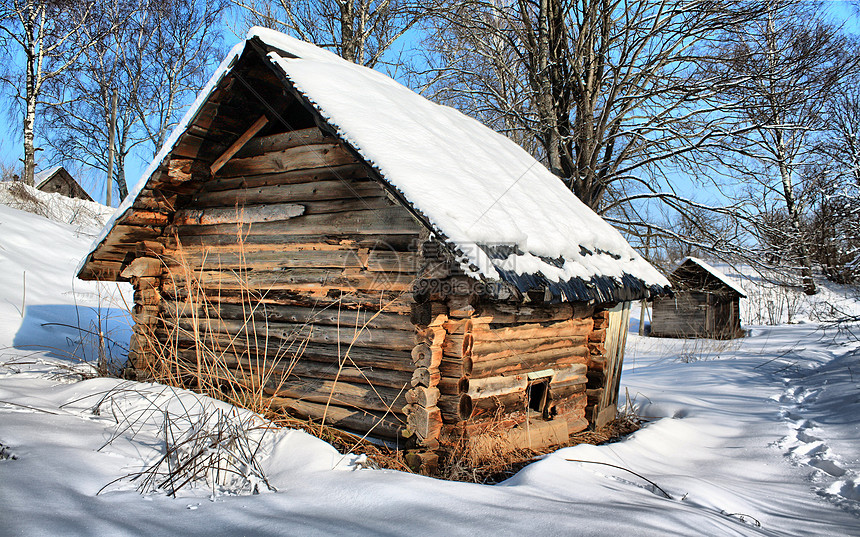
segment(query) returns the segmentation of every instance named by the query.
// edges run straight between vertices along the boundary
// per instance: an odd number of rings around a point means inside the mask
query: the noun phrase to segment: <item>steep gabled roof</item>
[[[723,284],[731,290],[737,293],[742,298],[747,298],[744,289],[739,285],[731,280],[727,275],[701,259],[689,256],[682,260],[670,276],[670,278],[680,271],[688,269],[691,267],[698,268],[702,270]]]
[[[57,179],[59,183],[64,185],[68,188],[70,192],[63,192],[64,195],[68,195],[89,201],[93,201],[93,199],[62,165],[56,165],[39,173],[34,176],[35,189],[44,191],[47,187],[49,192],[58,192],[55,183],[53,186],[49,184],[52,180]]]
[[[226,75],[248,45],[264,56],[288,89],[317,114],[321,123],[374,169],[387,188],[406,204],[438,238],[450,246],[466,273],[480,279],[509,282],[522,290],[548,288],[557,299],[605,302],[641,298],[668,285],[668,281],[633,250],[620,233],[577,199],[552,173],[510,139],[451,108],[435,104],[380,73],[346,61],[329,52],[268,29],[253,28],[243,44],[235,46],[143,177],[151,179],[218,82]],[[146,181],[142,181],[117,212],[114,222],[128,211]],[[106,238],[111,224],[96,242],[88,260]]]
[[[37,174],[34,177],[35,188],[39,189],[49,180],[57,173],[64,168],[60,165],[52,167]]]

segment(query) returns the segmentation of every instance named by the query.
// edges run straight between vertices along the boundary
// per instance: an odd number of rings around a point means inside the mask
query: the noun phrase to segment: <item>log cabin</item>
[[[58,193],[68,197],[82,199],[88,201],[94,201],[89,195],[63,166],[55,166],[36,175],[34,181],[38,190],[49,193]]]
[[[654,301],[650,336],[659,337],[731,339],[744,336],[739,315],[739,300],[746,297],[744,290],[719,270],[702,260],[694,257],[686,257],[669,276],[673,289],[673,296],[656,296]]]
[[[430,102],[381,73],[349,63],[329,52],[268,29],[255,28],[229,54],[81,264],[77,275],[84,280],[130,281],[134,288],[134,333],[128,364],[141,377],[156,369],[166,352],[192,370],[201,366],[201,346],[214,347],[232,368],[251,367],[262,355],[274,360],[279,380],[262,382],[267,395],[289,413],[350,431],[370,435],[433,457],[461,441],[476,441],[501,432],[516,445],[534,447],[565,442],[571,434],[614,418],[630,302],[665,292],[668,281],[632,249],[619,232],[579,201],[561,181],[514,142],[455,110]]]

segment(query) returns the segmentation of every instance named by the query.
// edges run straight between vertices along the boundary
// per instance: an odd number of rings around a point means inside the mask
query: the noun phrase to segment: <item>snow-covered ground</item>
[[[254,420],[246,412],[233,413],[225,404],[164,387],[105,378],[80,379],[70,354],[97,356],[92,335],[98,328],[120,343],[127,337],[121,296],[128,288],[74,281],[72,270],[98,230],[65,225],[0,205],[0,422],[0,535],[327,535],[331,534],[420,535],[860,535],[860,344],[848,334],[815,322],[751,327],[749,338],[726,342],[642,338],[630,332],[622,388],[651,423],[620,443],[599,447],[584,445],[557,450],[498,486],[447,482],[398,472],[363,468],[361,457],[340,455],[329,445],[302,432],[253,429],[250,436],[269,486],[252,477],[260,495],[238,494],[243,487],[228,483],[215,491],[204,486],[181,489],[176,499],[162,493],[139,493],[131,476],[163,456],[165,416],[172,416],[174,436],[221,411],[238,420]],[[854,308],[847,290],[829,287],[822,291]],[[799,307],[794,319],[811,316]]]

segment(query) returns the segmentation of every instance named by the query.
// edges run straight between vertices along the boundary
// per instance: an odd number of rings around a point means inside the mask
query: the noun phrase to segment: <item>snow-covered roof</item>
[[[59,171],[63,168],[61,165],[57,165],[43,171],[35,175],[34,178],[35,188],[39,189]]]
[[[688,256],[678,265],[678,269],[688,263],[692,263],[700,267],[714,277],[736,292],[742,297],[746,298],[746,293],[742,287],[731,280],[728,276],[705,261],[696,257]]]
[[[462,267],[472,276],[515,283],[522,291],[545,286],[561,299],[574,300],[611,294],[611,288],[637,288],[637,294],[669,285],[669,281],[638,254],[618,231],[581,202],[558,178],[513,141],[452,108],[433,103],[381,73],[350,63],[330,52],[272,30],[257,27],[250,30],[245,43],[255,40],[265,45],[270,60],[293,90],[308,101],[339,138],[354,149],[424,220],[426,225],[455,251]],[[147,178],[166,157],[198,109],[243,52],[240,44],[228,56],[145,174]],[[139,185],[117,211],[118,216],[128,209],[143,185]],[[95,251],[107,232],[94,243]]]

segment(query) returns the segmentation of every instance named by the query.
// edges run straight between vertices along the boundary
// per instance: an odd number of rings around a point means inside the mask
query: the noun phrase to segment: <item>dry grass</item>
[[[616,442],[639,429],[643,421],[635,415],[620,414],[618,418],[600,429],[584,431],[571,435],[569,441],[562,445],[549,446],[538,450],[513,448],[502,431],[486,436],[479,441],[459,444],[446,457],[434,477],[450,480],[484,484],[496,484],[511,477],[524,467],[545,455],[561,448],[582,444],[602,445]]]
[[[172,277],[177,271],[187,276],[181,281],[173,280],[174,287],[183,289],[184,301],[177,301],[175,308],[161,315],[156,325],[166,330],[166,335],[158,336],[153,329],[143,332],[146,344],[154,359],[145,362],[145,376],[159,383],[195,391],[263,415],[270,413],[272,401],[271,394],[283,386],[302,353],[306,342],[298,339],[284,342],[275,352],[270,351],[267,322],[258,323],[256,313],[265,311],[264,294],[246,285],[245,270],[234,272],[240,285],[240,299],[243,309],[241,329],[225,338],[218,301],[211,298],[200,284],[190,261],[179,247],[177,257],[171,261],[178,264],[179,270],[173,269],[168,272]],[[205,260],[198,272],[202,273]]]
[[[266,307],[265,292],[247,286],[246,269],[232,271],[239,286],[240,302],[243,308],[241,328],[226,339],[222,329],[218,296],[212,297],[197,283],[206,263],[204,258],[196,272],[180,247],[172,260],[169,274],[184,273],[187,277],[173,280],[173,284],[182,290],[183,299],[173,310],[160,315],[156,324],[163,331],[157,334],[154,327],[142,334],[152,358],[142,365],[144,378],[171,386],[191,390],[255,412],[276,426],[303,430],[330,443],[343,453],[359,453],[367,456],[367,466],[408,471],[403,451],[313,420],[297,418],[274,403],[277,393],[291,375],[295,366],[301,359],[308,341],[307,330],[298,330],[292,340],[279,340],[275,345],[269,337],[268,322],[258,320]],[[338,365],[338,373],[344,366],[353,365],[349,356],[352,343],[345,348]],[[352,327],[353,343],[375,315],[362,326]],[[237,233],[241,259],[244,260],[244,242],[241,227]]]

